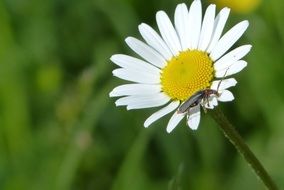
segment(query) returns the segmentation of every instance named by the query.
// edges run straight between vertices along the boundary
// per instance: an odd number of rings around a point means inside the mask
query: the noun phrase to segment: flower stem
[[[239,152],[245,159],[254,171],[258,177],[265,185],[269,190],[277,190],[278,188],[260,162],[253,153],[247,145],[242,138],[229,121],[223,113],[220,108],[215,108],[214,110],[210,112],[215,121],[219,124],[220,128],[223,132],[224,134],[235,147]]]

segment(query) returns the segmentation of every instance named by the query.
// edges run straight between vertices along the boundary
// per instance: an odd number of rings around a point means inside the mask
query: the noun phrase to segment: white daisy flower
[[[200,0],[194,0],[189,9],[185,4],[180,4],[175,8],[174,25],[164,11],[158,11],[156,15],[156,19],[160,35],[151,27],[144,23],[140,24],[138,28],[145,42],[132,37],[127,37],[125,41],[132,50],[142,58],[136,58],[128,55],[118,54],[112,56],[110,60],[121,68],[113,70],[113,75],[117,77],[132,82],[114,88],[110,93],[110,97],[121,97],[115,102],[116,106],[126,106],[128,110],[133,109],[139,109],[164,106],[161,109],[154,113],[145,121],[144,126],[147,127],[154,122],[171,112],[175,111],[170,120],[167,126],[167,132],[171,132],[186,115],[187,117],[187,124],[193,130],[197,129],[200,121],[200,106],[211,109],[218,105],[218,101],[223,102],[231,101],[235,98],[228,88],[236,85],[237,81],[233,78],[224,78],[239,72],[247,65],[247,61],[241,60],[250,50],[252,45],[244,45],[227,52],[243,34],[249,25],[248,21],[243,21],[237,24],[221,37],[226,22],[230,12],[230,8],[223,8],[215,18],[215,12],[216,6],[212,3],[206,10],[202,21],[202,8]],[[218,92],[212,94],[205,98],[200,98],[191,104],[185,112],[178,111],[180,106],[199,91],[205,89]]]

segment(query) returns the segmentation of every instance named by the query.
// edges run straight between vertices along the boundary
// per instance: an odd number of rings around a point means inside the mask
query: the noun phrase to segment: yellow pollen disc
[[[162,70],[161,76],[161,80],[162,90],[172,98],[171,99],[184,101],[198,91],[209,87],[213,78],[213,74],[214,70],[213,67],[213,62],[207,54],[208,53],[196,50],[189,50],[181,52],[178,56],[173,57]]]
[[[249,13],[253,11],[260,5],[262,0],[209,0],[213,3],[215,3],[220,7],[228,7],[232,9],[234,11],[238,13]]]

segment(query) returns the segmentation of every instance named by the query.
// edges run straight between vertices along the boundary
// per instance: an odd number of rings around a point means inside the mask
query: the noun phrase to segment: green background
[[[0,0],[0,189],[7,190],[67,190],[71,189],[120,190],[213,190],[264,189],[263,185],[255,176],[247,164],[223,135],[209,114],[202,113],[201,123],[197,131],[190,130],[183,121],[171,134],[167,134],[165,128],[170,116],[165,117],[154,124],[148,129],[143,129],[143,121],[158,108],[130,111],[126,111],[125,107],[115,108],[114,99],[108,98],[108,93],[116,86],[125,82],[112,76],[111,72],[116,66],[109,61],[110,56],[117,53],[134,54],[124,43],[124,38],[131,35],[140,38],[137,27],[142,21],[156,28],[155,13],[161,9],[166,11],[172,19],[175,6],[181,1],[173,0],[140,1],[134,0],[5,0]],[[238,81],[238,85],[232,90],[236,98],[233,102],[221,104],[222,109],[280,187],[284,188],[284,89],[283,85],[284,67],[284,3],[279,0],[263,1],[257,11],[242,15],[232,12],[226,27],[226,31],[239,21],[246,19],[250,20],[250,27],[237,45],[250,43],[254,47],[247,57],[248,67],[242,72],[234,76]],[[204,6],[209,4],[203,0]],[[186,1],[188,6],[192,1]]]

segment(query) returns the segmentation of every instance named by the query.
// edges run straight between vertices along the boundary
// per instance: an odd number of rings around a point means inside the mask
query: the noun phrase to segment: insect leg
[[[207,100],[205,104],[204,102],[199,105],[202,107],[202,108],[205,114],[206,112],[207,114],[207,110],[205,105],[207,104],[209,108],[209,102]]]
[[[190,114],[190,109],[188,109],[187,111],[186,118],[186,122],[188,126],[189,121],[188,123]]]
[[[202,107],[204,111],[204,113],[207,113],[207,110],[205,106],[202,106]]]
[[[210,107],[209,101],[209,97],[206,97],[206,102],[208,107]]]
[[[230,67],[229,66],[226,70],[224,75],[219,82],[216,90],[218,94],[220,93],[218,93],[219,89],[221,83],[225,77]]]

